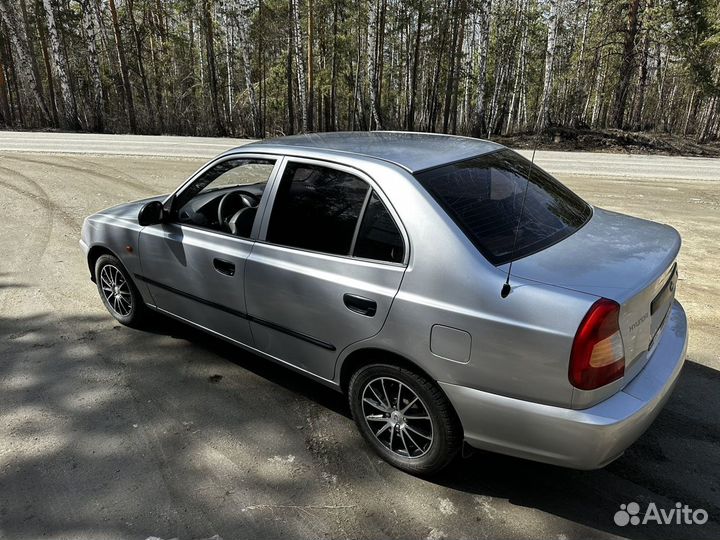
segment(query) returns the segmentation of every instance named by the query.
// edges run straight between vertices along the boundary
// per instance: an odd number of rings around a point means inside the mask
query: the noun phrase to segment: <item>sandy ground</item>
[[[579,166],[574,177],[559,167],[558,176],[593,204],[670,224],[683,234],[678,295],[687,310],[692,331],[687,363],[673,397],[649,431],[619,460],[601,471],[577,472],[482,452],[456,462],[442,475],[431,480],[413,478],[381,462],[357,435],[342,396],[219,341],[167,320],[145,332],[118,326],[105,311],[89,278],[77,242],[83,217],[109,205],[171,190],[204,161],[197,158],[45,154],[0,150],[0,430],[0,538],[206,538],[218,533],[223,538],[558,538],[720,538],[720,308],[720,166],[704,180],[593,175],[593,168]],[[711,521],[703,526],[614,526],[613,516],[621,504],[635,501],[670,508],[678,501],[708,511]]]

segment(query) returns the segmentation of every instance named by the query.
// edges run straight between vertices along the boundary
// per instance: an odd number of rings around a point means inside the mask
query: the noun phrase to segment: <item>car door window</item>
[[[238,158],[225,160],[210,168],[179,194],[174,204],[176,220],[181,223],[233,234],[243,237],[249,236],[259,203],[276,162],[270,159]]]
[[[200,194],[220,189],[224,189],[230,187],[238,187],[254,185],[264,188],[264,185],[267,181],[274,167],[274,161],[254,159],[234,159],[220,163],[203,175],[203,182],[200,184],[208,183],[200,190]]]
[[[373,191],[366,207],[356,241],[353,256],[362,258],[399,263],[403,261],[404,255],[404,244],[402,236],[395,222],[385,206],[376,193]]]
[[[336,169],[310,164],[290,162],[286,167],[277,193],[268,228],[267,241],[281,245],[336,255],[350,255],[353,240],[361,212],[370,189],[368,184],[352,174]]]

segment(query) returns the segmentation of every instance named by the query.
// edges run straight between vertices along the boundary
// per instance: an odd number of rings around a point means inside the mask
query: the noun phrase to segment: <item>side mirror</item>
[[[164,211],[162,202],[158,201],[151,201],[144,205],[139,212],[138,217],[138,221],[141,226],[155,225],[156,224],[162,223],[164,216]]]

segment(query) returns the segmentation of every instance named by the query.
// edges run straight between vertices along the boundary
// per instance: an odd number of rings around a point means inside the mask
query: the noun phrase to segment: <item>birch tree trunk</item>
[[[614,127],[621,129],[623,128],[628,92],[633,71],[635,50],[635,42],[638,30],[638,22],[639,0],[629,0],[627,6],[628,12],[624,38],[623,52],[622,61],[620,69],[620,79],[616,88],[614,100],[613,123]]]
[[[53,127],[58,127],[60,124],[58,117],[57,103],[55,97],[55,88],[53,71],[47,44],[47,36],[45,31],[43,18],[37,16],[36,24],[39,36],[40,46],[44,66],[47,79],[49,99],[49,105],[53,123]],[[42,12],[44,8],[41,0],[36,3],[38,12]]]
[[[243,64],[244,77],[250,103],[251,113],[251,119],[253,127],[253,132],[255,137],[262,137],[259,120],[260,116],[256,93],[252,80],[251,49],[251,44],[249,36],[249,21],[245,12],[239,13],[238,28],[241,56]]]
[[[330,131],[338,131],[337,89],[337,76],[338,68],[337,64],[338,48],[338,3],[334,1],[333,7],[332,38],[331,78],[330,103]]]
[[[452,98],[451,107],[451,134],[457,134],[458,120],[458,106],[459,96],[461,61],[463,46],[465,39],[466,5],[463,1],[463,8],[458,30],[459,34],[457,42],[455,66],[453,72]]]
[[[126,105],[126,112],[130,130],[133,134],[137,132],[137,127],[132,90],[129,78],[129,72],[120,28],[115,0],[108,0],[109,9],[110,8],[116,47],[121,76],[124,97]]]
[[[42,91],[42,79],[36,59],[36,53],[35,40],[33,34],[33,26],[31,20],[30,14],[27,8],[27,0],[15,0],[19,7],[20,11],[19,15],[24,33],[24,37],[30,56],[31,67],[35,76],[40,82],[40,87]],[[45,18],[42,15],[43,11],[42,0],[37,3],[35,19]],[[54,119],[57,120],[57,112],[53,108],[50,112],[55,114]]]
[[[235,33],[236,35],[235,27],[239,25],[231,18],[226,5],[222,17],[224,26],[226,30],[225,51],[227,85],[226,83],[227,101],[227,114],[230,133],[233,134],[234,130],[233,126],[234,122],[234,51],[236,46]]]
[[[66,60],[61,48],[56,23],[54,11],[51,0],[43,0],[47,22],[48,31],[48,35],[51,47],[51,56],[53,66],[58,78],[60,87],[60,91],[63,104],[63,127],[73,130],[78,130],[80,126],[78,119],[76,104],[72,91],[66,67]]]
[[[461,114],[460,126],[463,131],[467,131],[470,124],[470,105],[471,107],[470,96],[471,76],[473,68],[473,58],[475,46],[475,19],[474,15],[466,22],[465,36],[466,34],[464,53],[465,57],[464,72],[464,89],[463,102]]]
[[[27,35],[23,25],[18,21],[13,7],[13,3],[9,0],[0,0],[0,16],[9,30],[9,36],[12,46],[12,50],[19,77],[22,81],[24,88],[29,89],[31,95],[38,107],[42,121],[46,123],[50,123],[51,119],[45,99],[42,92],[42,87],[37,74],[33,71],[32,66],[31,54],[27,42]]]
[[[693,109],[695,99],[696,91],[692,92],[688,105],[683,128],[683,136],[687,136],[687,135],[691,113]]]
[[[571,116],[571,125],[576,128],[580,123],[580,105],[582,101],[583,85],[581,82],[581,73],[585,58],[585,52],[589,22],[591,11],[591,6],[592,0],[587,0],[587,4],[585,14],[583,21],[582,35],[579,55],[577,63],[574,81],[574,92]]]
[[[379,57],[382,53],[379,45],[382,33],[382,29],[378,28],[379,24],[381,5],[383,9],[385,0],[375,0],[370,3],[368,17],[368,50],[367,54],[368,58],[368,73],[370,88],[370,103],[372,119],[375,124],[375,129],[382,130],[383,126],[380,108],[378,64],[379,62]]]
[[[152,67],[155,80],[155,106],[159,123],[159,131],[164,134],[166,130],[165,119],[165,113],[163,105],[163,92],[166,84],[172,84],[172,81],[166,81],[160,75],[161,66],[164,62],[166,53],[166,28],[164,20],[164,12],[161,0],[156,0],[155,12],[150,14],[151,24],[153,31],[150,36]]]
[[[543,89],[535,130],[542,131],[550,122],[550,103],[552,94],[553,80],[553,71],[555,55],[558,23],[558,4],[560,0],[550,0],[549,5],[548,29],[546,50]]]
[[[451,36],[450,57],[450,61],[447,76],[444,101],[442,132],[447,134],[449,125],[453,91],[456,78],[456,60],[459,54],[457,49],[459,36],[460,20],[463,16],[463,8],[457,0],[452,7],[453,16],[453,20]]]
[[[523,81],[523,77],[524,73],[523,66],[526,54],[528,35],[528,25],[522,24],[523,28],[515,68],[517,72],[514,79],[513,86],[505,131],[506,134],[510,133],[514,124],[516,116],[516,105],[519,109],[519,95]],[[520,5],[520,16],[522,17],[526,9],[527,0],[523,0]],[[517,114],[519,115],[519,110]]]
[[[476,137],[482,137],[486,132],[485,105],[486,76],[487,68],[487,60],[489,48],[490,28],[490,16],[491,0],[480,0],[478,6],[478,17],[477,15],[478,26],[477,30],[479,35],[478,41],[479,45],[478,70],[477,81],[476,85],[477,89],[476,100],[473,116],[471,134]]]
[[[104,104],[103,91],[100,68],[97,51],[96,38],[97,34],[96,21],[93,11],[92,0],[81,0],[81,7],[83,15],[83,24],[85,32],[86,43],[88,54],[90,72],[93,88],[93,100],[92,104],[93,118],[93,129],[100,132],[104,129]]]
[[[360,67],[362,62],[361,55],[362,48],[361,37],[361,33],[358,31],[358,42],[353,87],[353,100],[352,98],[353,107],[351,116],[352,120],[352,127],[354,130],[356,126],[361,129],[365,129],[365,115],[360,88],[361,84],[361,71]]]
[[[220,99],[218,87],[215,50],[214,39],[214,23],[212,14],[213,10],[213,0],[204,0],[203,5],[203,12],[205,31],[206,45],[205,49],[206,55],[209,84],[210,84],[210,92],[211,106],[216,133],[223,137],[226,133],[225,128],[220,115]]]
[[[308,132],[307,88],[307,82],[304,61],[304,51],[301,28],[298,0],[291,0],[291,12],[293,24],[294,45],[296,66],[298,85],[299,102],[301,114],[301,132]]]
[[[13,120],[10,108],[9,100],[9,96],[5,74],[5,68],[2,57],[0,55],[0,112],[2,115],[3,123],[8,127],[12,127],[13,123]]]
[[[308,8],[307,17],[308,21],[307,42],[307,82],[308,86],[307,90],[308,100],[308,131],[314,131],[315,127],[314,119],[315,115],[314,77],[314,60],[313,56],[314,30],[314,15],[313,0],[308,0]]]
[[[289,9],[288,41],[288,45],[286,61],[286,74],[287,92],[286,97],[287,101],[288,121],[288,134],[294,134],[295,127],[295,115],[292,76],[292,62],[294,46],[294,34],[293,29],[294,25],[294,21],[292,9]]]
[[[414,41],[414,46],[413,61],[411,71],[409,95],[409,106],[406,123],[409,130],[413,131],[415,123],[416,95],[418,69],[420,56],[421,33],[423,20],[423,7],[421,2],[418,7],[416,31]]]
[[[143,58],[143,45],[142,40],[137,28],[134,12],[134,0],[126,0],[127,13],[129,18],[131,31],[135,45],[136,55],[136,62],[138,73],[140,77],[145,105],[150,121],[151,130],[155,125],[155,113],[152,102],[145,68]]]
[[[595,94],[591,120],[591,127],[597,127],[600,115],[600,112],[605,93],[605,81],[607,70],[607,64],[601,50],[599,53],[599,64],[597,73]]]

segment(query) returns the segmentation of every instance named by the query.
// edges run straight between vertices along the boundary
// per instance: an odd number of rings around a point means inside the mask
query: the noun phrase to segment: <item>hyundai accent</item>
[[[687,344],[687,318],[675,295],[680,237],[672,227],[593,207],[540,168],[502,145],[476,139],[431,134],[371,132],[300,135],[257,142],[225,152],[201,168],[173,193],[110,208],[86,218],[80,235],[90,274],[109,313],[124,325],[139,326],[155,311],[176,318],[345,393],[360,433],[377,453],[396,467],[417,474],[437,472],[452,460],[464,442],[474,447],[577,469],[599,468],[615,459],[646,430],[666,402],[683,366]]]

